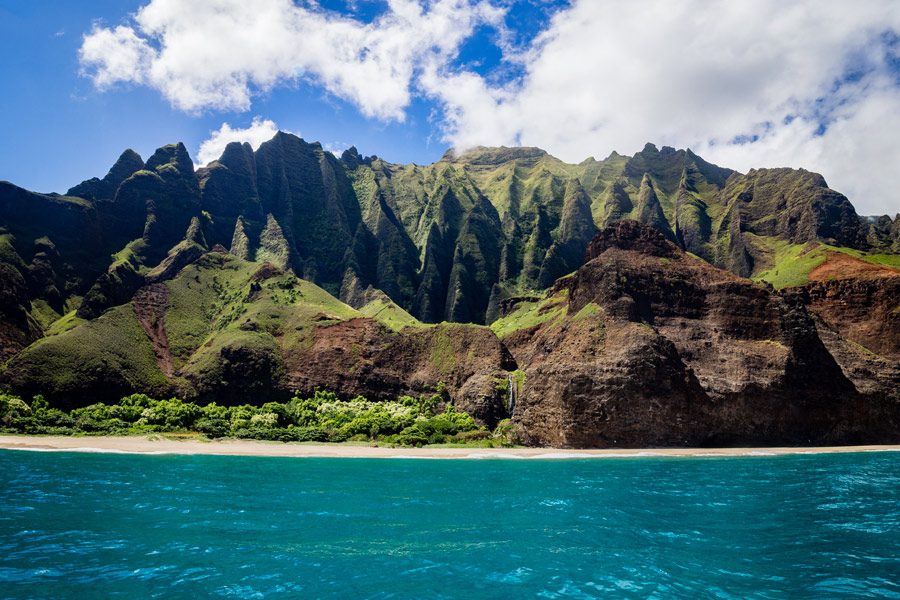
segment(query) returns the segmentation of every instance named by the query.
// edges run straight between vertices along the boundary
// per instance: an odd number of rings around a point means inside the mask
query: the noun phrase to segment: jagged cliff
[[[846,278],[828,303],[822,301],[818,283],[780,293],[766,285],[745,280],[684,253],[655,230],[633,221],[624,221],[601,232],[587,250],[587,263],[570,277],[559,281],[547,299],[524,303],[493,327],[529,377],[518,401],[518,418],[532,443],[567,446],[794,444],[833,444],[896,439],[900,416],[900,402],[896,390],[896,336],[862,335],[853,328],[863,323],[895,332],[895,322],[883,323],[883,311],[900,309],[900,297],[889,294],[900,281],[900,271],[893,270],[874,286],[882,291],[878,311],[863,318],[856,309],[857,322],[833,313],[851,305],[860,282]],[[878,377],[860,377],[850,372],[860,360],[854,354],[867,356]],[[846,345],[878,338],[880,343],[847,356]],[[827,344],[819,334],[825,327]]]
[[[0,182],[0,384],[26,394],[43,393],[61,405],[76,405],[137,390],[225,402],[262,401],[320,387],[373,397],[423,392],[444,381],[450,396],[490,425],[510,415],[507,394],[521,392],[513,418],[531,443],[564,445],[798,443],[885,439],[896,422],[898,314],[897,284],[900,217],[859,218],[847,198],[828,188],[821,176],[801,170],[762,169],[743,174],[709,164],[691,152],[648,145],[638,154],[566,164],[537,148],[476,148],[426,166],[396,165],[348,149],[341,157],[281,132],[254,152],[248,144],[229,144],[221,158],[196,172],[183,144],[162,147],[147,161],[127,150],[104,178],[85,181],[62,195],[37,194]]]
[[[0,216],[7,271],[16,270],[27,285],[29,299],[45,302],[57,318],[74,307],[85,320],[128,299],[143,281],[141,276],[167,256],[196,218],[206,249],[218,244],[246,260],[266,260],[318,285],[357,308],[369,286],[383,291],[399,306],[421,321],[492,322],[504,298],[547,289],[556,279],[579,268],[586,245],[597,231],[620,219],[631,218],[653,226],[678,245],[717,266],[749,278],[775,266],[780,245],[819,242],[859,250],[895,251],[900,243],[900,220],[861,220],[845,197],[827,188],[821,176],[801,170],[765,169],[742,174],[709,164],[691,152],[649,145],[631,158],[614,154],[600,162],[590,158],[577,165],[566,164],[536,148],[477,148],[457,156],[450,152],[432,166],[396,165],[349,150],[340,158],[292,135],[280,133],[254,151],[246,144],[229,144],[220,159],[195,172],[183,144],[161,147],[145,164],[133,151],[125,151],[103,180],[94,178],[71,188],[65,196],[34,194],[5,183],[0,186]],[[35,339],[23,325],[17,329],[23,341]],[[38,322],[55,317],[46,310]]]

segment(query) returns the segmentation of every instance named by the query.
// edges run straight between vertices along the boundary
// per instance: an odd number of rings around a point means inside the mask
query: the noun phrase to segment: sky
[[[124,149],[133,148],[146,160],[158,146],[183,141],[198,168],[215,159],[230,140],[249,141],[255,148],[281,128],[338,153],[350,146],[395,163],[427,164],[439,159],[449,147],[535,145],[568,162],[638,152],[646,142],[690,149],[711,162],[742,171],[763,167],[798,167],[822,173],[831,187],[847,195],[861,214],[900,213],[900,187],[892,182],[900,171],[900,4],[895,0],[447,0],[91,0],[0,0],[0,134],[0,178],[36,191],[61,193],[84,178],[102,177]]]

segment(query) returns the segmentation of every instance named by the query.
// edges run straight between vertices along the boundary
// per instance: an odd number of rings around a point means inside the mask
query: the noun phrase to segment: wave
[[[123,454],[128,455],[167,455],[184,454],[179,452],[169,451],[130,451],[118,449],[112,449],[89,447],[59,448],[16,447],[3,448],[5,449],[32,452],[70,452],[93,453]]]

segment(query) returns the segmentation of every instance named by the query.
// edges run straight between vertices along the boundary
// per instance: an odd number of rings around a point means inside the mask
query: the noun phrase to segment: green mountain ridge
[[[491,323],[500,317],[504,299],[538,295],[584,263],[584,250],[596,233],[625,218],[651,225],[684,250],[740,276],[766,280],[778,286],[801,284],[817,262],[800,250],[813,243],[889,266],[900,249],[900,217],[860,218],[844,195],[828,188],[822,176],[800,169],[758,169],[744,174],[710,164],[690,151],[650,145],[631,157],[616,154],[569,165],[537,148],[474,148],[461,153],[450,152],[431,165],[397,165],[347,149],[340,158],[291,134],[280,133],[254,151],[248,144],[230,143],[218,160],[196,171],[183,144],[161,147],[146,162],[127,149],[103,178],[84,181],[62,195],[33,193],[2,181],[0,190],[0,360],[8,360],[31,343],[127,303],[142,286],[168,281],[211,249],[220,248],[245,261],[269,264],[318,286],[345,303],[375,317],[388,307],[396,330],[407,322]]]
[[[650,224],[684,249],[744,277],[751,277],[774,267],[772,239],[801,244],[817,240],[861,251],[896,252],[900,246],[898,219],[860,220],[847,198],[828,188],[821,176],[800,169],[761,169],[742,174],[707,163],[690,151],[649,145],[630,158],[613,153],[609,158],[568,165],[537,148],[475,148],[456,156],[451,150],[433,165],[395,165],[348,149],[341,159],[290,134],[279,133],[255,152],[246,144],[230,143],[219,160],[195,172],[183,144],[162,147],[144,164],[133,151],[126,151],[102,180],[95,178],[72,187],[65,196],[33,194],[5,183],[0,190],[0,216],[11,246],[34,275],[30,297],[43,299],[61,316],[66,302],[80,303],[79,317],[90,318],[130,298],[140,282],[137,276],[156,266],[180,240],[194,218],[210,247],[218,243],[243,259],[268,261],[320,285],[339,298],[359,307],[368,286],[384,291],[396,304],[422,321],[491,322],[502,299],[545,288],[582,264],[584,249],[595,233],[618,219],[631,218]],[[54,248],[38,249],[41,238],[47,238]]]

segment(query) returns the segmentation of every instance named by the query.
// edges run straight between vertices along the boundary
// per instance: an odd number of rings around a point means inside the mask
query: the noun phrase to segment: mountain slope
[[[685,250],[742,276],[773,280],[784,247],[817,242],[861,252],[890,253],[900,248],[900,218],[860,219],[844,196],[827,188],[821,176],[801,170],[764,169],[742,174],[707,163],[689,150],[659,149],[650,144],[631,158],[614,153],[604,160],[588,159],[576,165],[567,164],[536,148],[476,148],[458,155],[450,152],[433,165],[394,165],[349,149],[339,158],[290,134],[280,133],[254,152],[248,144],[230,143],[218,160],[195,172],[183,144],[162,147],[145,163],[134,152],[126,150],[103,179],[93,178],[71,188],[66,196],[34,194],[5,183],[0,186],[0,220],[7,249],[1,262],[15,292],[3,304],[16,331],[4,335],[12,350],[35,338],[37,330],[77,308],[79,318],[90,319],[128,299],[195,222],[192,241],[205,250],[220,245],[243,259],[268,261],[318,285],[355,307],[363,307],[367,288],[381,289],[397,306],[424,322],[452,321],[486,323],[496,319],[502,299],[547,289],[556,279],[581,267],[584,250],[594,234],[617,220],[630,217],[653,226]]]
[[[495,424],[502,412],[490,374],[502,377],[515,366],[489,328],[448,324],[425,326],[410,317],[375,290],[361,313],[337,300],[321,288],[285,272],[270,263],[249,262],[222,252],[205,253],[170,279],[142,286],[129,301],[67,331],[42,338],[5,364],[2,379],[9,388],[24,395],[45,394],[56,406],[73,407],[99,401],[113,401],[135,391],[231,404],[288,399],[294,392],[311,393],[323,387],[349,397],[361,394],[376,399],[423,393],[444,381],[448,393],[479,418]],[[466,398],[482,406],[468,406]]]
[[[127,150],[103,179],[93,178],[71,188],[66,196],[31,192],[0,182],[0,384],[25,395],[43,393],[55,404],[74,406],[135,391],[233,403],[279,399],[325,387],[344,396],[392,397],[424,393],[445,382],[447,397],[491,425],[511,415],[531,443],[576,445],[718,443],[834,442],[886,438],[897,420],[898,344],[900,217],[859,218],[847,198],[828,188],[821,176],[803,170],[761,169],[742,174],[710,164],[689,151],[648,145],[638,154],[567,164],[536,148],[475,148],[428,165],[394,165],[349,149],[339,158],[290,134],[280,133],[254,151],[248,144],[229,144],[220,159],[196,172],[183,144],[164,146],[146,161]]]
[[[843,268],[844,258],[830,256],[808,285],[776,291],[765,283],[754,283],[688,255],[651,227],[628,220],[614,223],[595,237],[586,251],[587,264],[557,282],[545,295],[503,300],[497,309],[505,315],[489,327],[461,324],[421,324],[376,288],[366,288],[360,312],[341,302],[321,288],[267,262],[250,262],[222,250],[200,252],[196,235],[176,245],[158,267],[147,271],[132,298],[87,321],[68,316],[56,322],[46,336],[19,352],[0,369],[0,384],[17,394],[44,394],[53,406],[69,408],[139,392],[226,404],[261,403],[327,388],[348,399],[360,394],[376,399],[443,391],[446,398],[492,428],[507,417],[529,444],[584,447],[755,444],[827,444],[896,441],[900,423],[900,299],[900,271],[854,259],[854,271]],[[199,253],[187,263],[176,260],[190,250]]]
[[[558,281],[551,296],[536,302],[531,299],[492,326],[528,376],[514,415],[533,444],[563,446],[732,445],[829,444],[895,439],[900,412],[895,384],[898,376],[896,322],[882,315],[840,314],[854,306],[850,290],[859,290],[859,283],[845,282],[848,291],[836,290],[829,302],[814,284],[799,293],[783,295],[686,255],[656,231],[633,221],[621,221],[598,235],[587,251],[588,262],[572,276]],[[900,301],[891,295],[900,281],[900,271],[867,290],[881,289],[880,311],[896,310]],[[869,366],[878,376],[861,377],[860,359],[848,356],[847,342],[870,340]],[[860,323],[884,323],[879,330],[867,332]],[[819,335],[826,327],[828,345]]]

